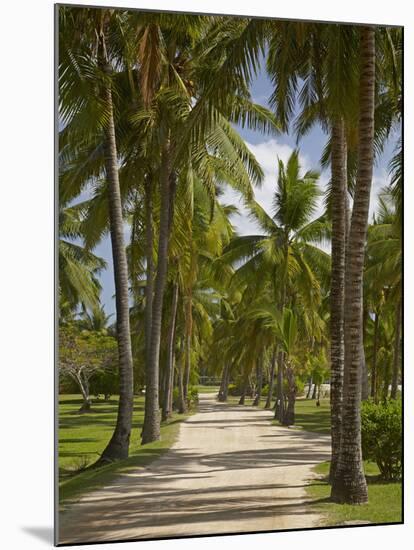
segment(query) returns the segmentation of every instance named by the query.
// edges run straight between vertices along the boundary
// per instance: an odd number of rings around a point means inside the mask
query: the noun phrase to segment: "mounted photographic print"
[[[399,27],[169,12],[56,4],[57,263],[58,267],[56,393],[56,545],[248,533],[402,522],[402,310],[402,225],[403,201],[402,82],[403,28]]]

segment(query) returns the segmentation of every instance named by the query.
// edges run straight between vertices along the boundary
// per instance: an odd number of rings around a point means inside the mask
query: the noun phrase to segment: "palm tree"
[[[164,50],[161,57],[166,61],[159,73],[158,85],[149,108],[137,112],[133,117],[137,123],[151,128],[159,134],[161,155],[160,176],[160,210],[157,255],[157,266],[152,309],[152,324],[149,362],[147,366],[147,387],[144,423],[142,438],[143,443],[159,439],[159,418],[158,399],[159,359],[163,300],[168,268],[168,247],[172,226],[170,217],[174,215],[175,187],[185,180],[192,180],[195,173],[212,194],[219,178],[225,179],[232,185],[251,194],[251,183],[260,180],[261,171],[245,144],[237,134],[227,119],[267,129],[276,128],[274,117],[265,109],[254,106],[248,97],[225,98],[218,102],[214,98],[215,90],[210,85],[214,78],[214,73],[209,73],[209,86],[204,85],[206,59],[199,66],[192,52],[197,50],[197,40],[204,35],[205,20],[201,17],[189,18],[186,33],[172,33],[170,28],[159,25],[158,31],[163,37]],[[188,305],[187,316],[187,334],[191,329],[191,311]],[[187,364],[184,389],[189,371],[187,337]],[[236,172],[242,177],[233,177]]]
[[[102,462],[126,458],[128,454],[132,421],[133,399],[133,370],[129,318],[128,275],[127,261],[124,238],[123,216],[118,167],[118,155],[115,131],[115,119],[113,101],[113,70],[114,60],[111,56],[112,50],[108,40],[109,30],[117,16],[110,10],[78,10],[66,7],[61,8],[60,33],[64,53],[61,57],[59,72],[60,102],[62,116],[65,126],[63,132],[63,143],[69,143],[78,136],[83,136],[79,150],[74,149],[73,157],[83,153],[83,144],[91,139],[91,133],[95,139],[99,134],[100,144],[99,152],[106,181],[110,231],[114,269],[116,301],[116,316],[120,379],[119,404],[116,427],[112,436],[100,459]],[[92,130],[84,126],[97,112],[102,118],[95,121],[95,126]],[[67,187],[67,180],[63,180],[63,190],[73,196],[76,191]],[[83,177],[82,185],[86,185],[90,172]],[[83,29],[83,34],[73,32],[76,26]],[[74,86],[74,82],[79,82],[79,87]],[[96,170],[95,164],[92,170]]]
[[[365,279],[381,292],[386,293],[387,301],[393,305],[395,334],[391,390],[391,398],[395,399],[397,394],[400,365],[401,325],[402,281],[402,257],[401,234],[401,223],[399,203],[393,188],[384,188],[379,198],[379,207],[373,223],[369,228],[368,234],[367,257],[365,273]]]
[[[368,501],[367,487],[362,462],[360,419],[361,373],[361,344],[360,346],[363,277],[365,245],[368,223],[369,206],[374,154],[374,113],[375,91],[375,30],[371,27],[362,27],[360,31],[360,105],[358,157],[358,168],[346,257],[345,276],[345,355],[346,373],[344,391],[341,443],[337,469],[333,478],[331,498],[336,502],[361,503]]]
[[[299,152],[294,150],[286,165],[279,159],[279,175],[273,203],[273,217],[269,216],[259,204],[253,201],[247,203],[251,216],[266,235],[252,235],[235,238],[227,248],[225,256],[227,260],[240,265],[236,270],[232,285],[243,288],[248,299],[260,293],[266,285],[270,286],[276,310],[280,311],[291,302],[293,295],[299,293],[304,304],[311,308],[320,301],[321,283],[326,284],[329,267],[329,256],[311,243],[320,242],[329,236],[329,229],[325,218],[312,219],[320,192],[317,186],[318,173],[310,171],[300,176]],[[283,402],[281,392],[283,387],[282,380],[284,357],[284,351],[279,348],[278,359],[278,401],[281,406]],[[281,413],[279,418],[283,423],[283,406],[275,414]]]
[[[61,203],[59,217],[59,289],[60,315],[62,319],[63,309],[72,311],[79,305],[88,308],[96,308],[99,303],[99,296],[101,288],[98,278],[100,271],[106,267],[105,261],[86,249],[75,241],[83,238],[81,217],[82,207],[76,206],[64,208]]]

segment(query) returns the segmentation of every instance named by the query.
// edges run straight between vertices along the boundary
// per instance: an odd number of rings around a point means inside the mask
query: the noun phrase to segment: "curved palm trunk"
[[[271,408],[273,392],[274,381],[274,377],[276,362],[276,351],[274,348],[272,355],[271,364],[271,368],[269,378],[269,386],[267,398],[265,406],[265,409],[269,409]]]
[[[144,420],[142,434],[142,444],[158,440],[160,436],[159,384],[159,361],[163,303],[168,264],[168,250],[173,194],[173,180],[171,159],[170,143],[168,139],[163,149],[161,164],[161,187],[160,192],[161,196],[158,253],[157,271],[154,289],[150,349],[149,357],[146,370],[146,388]]]
[[[171,402],[171,396],[173,380],[174,360],[174,350],[175,330],[177,310],[179,289],[179,285],[176,281],[174,285],[171,316],[170,324],[168,333],[167,356],[167,360],[165,376],[165,385],[162,409],[162,420],[165,420],[170,417],[172,413]]]
[[[367,502],[368,498],[366,481],[362,465],[360,408],[361,388],[361,347],[360,343],[362,328],[362,291],[365,245],[367,230],[373,166],[375,82],[375,31],[373,27],[361,27],[360,33],[361,39],[360,102],[358,161],[358,170],[348,245],[346,254],[345,289],[345,315],[344,319],[345,335],[345,368],[347,372],[345,380],[340,451],[337,468],[334,476],[331,497],[336,502],[356,504]]]
[[[331,453],[330,478],[332,481],[337,465],[339,456],[342,412],[344,365],[344,309],[345,287],[345,247],[347,227],[346,216],[346,187],[347,183],[346,162],[347,155],[346,148],[345,126],[343,119],[340,118],[334,122],[332,129],[332,154],[331,158],[332,174],[332,241],[331,264],[330,315],[331,350],[331,382],[330,395],[331,417]]]
[[[398,381],[400,362],[400,343],[401,321],[401,301],[399,300],[397,305],[396,312],[396,324],[394,346],[393,370],[392,372],[391,395],[390,394],[391,399],[396,399],[398,390]]]
[[[108,111],[108,123],[105,128],[104,143],[105,167],[108,190],[110,232],[114,270],[116,302],[116,319],[119,365],[119,402],[116,426],[113,434],[101,457],[100,461],[111,461],[128,457],[133,411],[133,364],[131,347],[128,290],[128,272],[126,250],[124,240],[124,227],[118,169],[118,157],[117,152],[111,86],[107,85],[104,91],[104,96]]]

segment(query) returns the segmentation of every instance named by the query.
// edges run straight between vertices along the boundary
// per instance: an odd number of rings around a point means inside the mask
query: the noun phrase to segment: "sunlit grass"
[[[327,477],[329,470],[329,462],[324,462],[315,467],[315,472],[319,474],[319,479],[312,481],[307,490],[309,495],[316,500],[312,507],[322,515],[321,525],[326,526],[342,524],[350,522],[367,522],[377,524],[402,522],[402,482],[384,482],[379,477],[379,471],[376,464],[368,462],[363,463],[368,483],[368,503],[363,505],[355,505],[337,504],[329,501],[331,488],[327,481]]]

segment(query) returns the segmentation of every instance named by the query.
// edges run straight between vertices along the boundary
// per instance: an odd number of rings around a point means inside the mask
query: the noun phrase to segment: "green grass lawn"
[[[320,474],[320,479],[314,480],[308,487],[308,494],[317,501],[311,506],[317,511],[321,513],[323,517],[321,525],[326,526],[338,525],[345,522],[364,521],[372,523],[393,523],[402,521],[402,482],[384,482],[379,479],[379,471],[375,463],[365,462],[364,466],[368,484],[368,503],[363,505],[352,505],[336,504],[328,501],[330,494],[330,486],[326,481],[329,470],[329,462],[324,462],[315,467],[315,472]]]
[[[199,393],[214,393],[218,394],[219,390],[219,386],[212,386],[198,385],[197,388]]]
[[[66,501],[78,498],[82,493],[100,487],[116,476],[137,467],[144,467],[167,451],[175,441],[178,434],[180,423],[190,415],[174,415],[172,419],[162,424],[161,429],[161,440],[144,446],[140,446],[140,435],[144,414],[144,396],[134,398],[133,428],[131,436],[130,455],[128,459],[104,466],[95,470],[83,469],[97,460],[111,437],[115,425],[118,402],[117,396],[113,396],[109,402],[94,400],[90,413],[78,415],[77,412],[82,402],[80,395],[62,395],[59,400],[59,499],[61,504]]]
[[[330,434],[330,406],[329,399],[321,399],[319,408],[316,405],[316,400],[306,399],[299,399],[296,401],[295,412],[295,427],[307,431]]]

